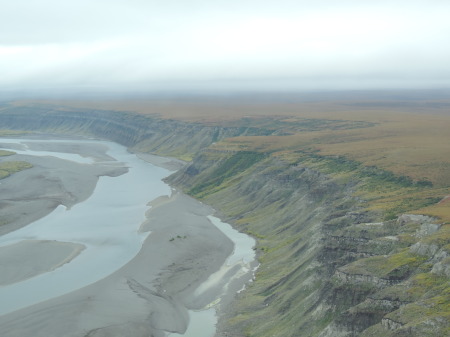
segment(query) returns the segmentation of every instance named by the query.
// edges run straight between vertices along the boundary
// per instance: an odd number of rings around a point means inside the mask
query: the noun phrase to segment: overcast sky
[[[0,90],[27,88],[82,90],[130,90],[226,88],[303,89],[425,88],[450,87],[450,0],[174,0],[0,0]]]

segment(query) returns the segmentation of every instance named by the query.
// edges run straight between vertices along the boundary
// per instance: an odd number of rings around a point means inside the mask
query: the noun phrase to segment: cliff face
[[[332,179],[308,168],[297,165],[292,166],[270,157],[265,157],[243,170],[236,170],[236,174],[223,180],[219,186],[204,186],[204,182],[216,185],[214,178],[219,170],[237,154],[221,154],[226,159],[220,159],[220,154],[205,151],[193,160],[193,164],[169,178],[170,182],[178,186],[185,186],[186,191],[204,200],[222,212],[224,216],[241,230],[254,235],[259,239],[257,247],[262,263],[258,271],[255,282],[248,287],[246,292],[241,294],[231,310],[225,313],[222,323],[221,329],[233,336],[310,336],[324,328],[331,319],[329,312],[333,303],[325,303],[329,295],[329,280],[335,269],[336,259],[329,260],[324,257],[328,252],[324,247],[324,224],[333,219],[339,218],[341,223],[346,224],[366,216],[353,212],[358,208],[356,200],[352,196],[352,184],[342,186]]]
[[[232,127],[224,128],[164,119],[125,112],[100,110],[80,109],[39,105],[30,107],[16,106],[7,106],[0,110],[0,118],[3,128],[18,130],[31,130],[43,132],[93,136],[110,140],[129,147],[136,151],[147,152],[169,156],[185,157],[187,160],[201,149],[220,139],[242,135],[267,135],[274,131],[248,127]]]
[[[220,308],[219,336],[318,336],[322,337],[351,336],[442,336],[448,333],[449,304],[448,297],[449,258],[448,227],[437,224],[434,219],[416,215],[404,215],[394,220],[380,221],[380,214],[365,211],[364,201],[354,196],[360,185],[359,178],[341,179],[334,175],[321,173],[306,162],[288,163],[270,154],[249,151],[219,150],[208,146],[222,138],[240,135],[264,135],[272,132],[264,129],[231,127],[227,128],[146,117],[129,113],[59,109],[43,107],[35,108],[9,108],[0,111],[0,120],[4,128],[34,130],[89,135],[113,140],[137,150],[171,156],[193,156],[192,163],[168,178],[168,182],[214,207],[224,219],[258,239],[257,250],[261,264],[254,280],[229,306]]]
[[[229,221],[240,229],[257,237],[261,264],[254,283],[238,296],[231,309],[223,310],[220,328],[224,336],[316,336],[325,337],[348,336],[441,336],[448,332],[449,303],[446,291],[448,284],[448,241],[445,237],[445,229],[431,218],[418,215],[402,215],[398,219],[380,222],[378,213],[364,211],[364,201],[354,196],[360,182],[356,178],[343,181],[309,168],[302,163],[288,164],[272,156],[249,152],[234,153],[204,150],[183,170],[171,176],[169,182],[212,205]]]

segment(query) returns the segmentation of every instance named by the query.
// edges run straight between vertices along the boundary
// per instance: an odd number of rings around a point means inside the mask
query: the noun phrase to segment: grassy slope
[[[360,191],[363,197],[369,199],[371,208],[393,210],[400,204],[411,204],[397,212],[414,211],[440,217],[445,221],[450,221],[450,203],[436,203],[450,194],[450,150],[449,143],[450,111],[448,115],[416,113],[376,111],[369,111],[332,113],[328,114],[322,113],[326,117],[356,119],[377,124],[369,127],[340,130],[329,129],[309,132],[301,132],[288,136],[243,137],[228,139],[226,143],[216,145],[216,147],[267,152],[291,162],[308,160],[311,165],[329,174],[336,161],[336,156],[343,157],[348,163],[353,162],[361,168],[374,166],[381,170],[392,172],[397,177],[409,177],[415,182],[432,182],[432,188],[418,189],[403,188],[395,191]],[[427,204],[426,200],[436,200],[435,205],[424,208],[419,206]],[[346,171],[361,172],[353,167],[347,167]],[[412,203],[412,199],[421,201]]]
[[[376,194],[375,203],[380,204],[380,195],[395,194],[403,202],[408,194],[408,202],[397,206],[396,211],[401,213],[431,201],[411,198],[412,193],[420,195],[426,192],[432,195],[433,189],[429,184],[422,184],[372,168],[367,172],[366,168],[352,161],[307,154],[293,162],[287,163],[273,155],[265,158],[260,156],[258,161],[250,160],[238,170],[231,169],[223,171],[234,158],[243,158],[243,154],[249,152],[221,153],[218,149],[225,144],[217,144],[214,151],[203,153],[203,159],[212,163],[220,162],[217,168],[212,165],[201,173],[188,192],[216,206],[241,229],[257,237],[262,265],[257,275],[257,279],[240,298],[235,308],[236,315],[228,320],[228,325],[251,336],[297,336],[299,330],[314,337],[328,324],[352,306],[361,304],[351,310],[359,314],[363,313],[379,319],[392,310],[380,308],[378,313],[374,313],[373,304],[364,309],[364,297],[371,295],[376,296],[378,288],[372,284],[329,284],[325,281],[328,277],[321,267],[315,264],[321,243],[317,236],[319,228],[313,224],[324,221],[325,216],[319,213],[318,208],[347,210],[346,205],[340,205],[335,201],[345,202],[345,196],[335,192],[327,185],[318,201],[311,197],[314,191],[300,187],[293,188],[307,198],[314,207],[305,209],[305,203],[297,202],[295,194],[289,187],[275,186],[273,190],[258,185],[259,179],[252,180],[254,173],[259,171],[263,177],[269,175],[272,181],[284,175],[286,167],[306,166],[324,172],[344,191],[346,183],[356,177],[358,194],[365,197]],[[374,256],[358,259],[352,263],[335,260],[336,266],[343,265],[342,272],[351,275],[367,275],[374,280],[381,279],[407,283],[402,286],[402,291],[408,289],[402,301],[409,302],[428,301],[428,309],[418,317],[416,306],[414,312],[402,315],[402,320],[407,325],[420,325],[424,319],[448,319],[450,311],[446,304],[450,303],[447,293],[449,285],[446,277],[430,273],[433,265],[429,256],[420,255],[411,250],[414,244],[436,245],[436,249],[450,254],[450,238],[446,235],[449,225],[444,225],[436,233],[421,238],[416,235],[421,226],[413,223],[400,226],[391,220],[381,225],[368,226],[364,224],[349,226],[332,231],[330,235],[351,239],[352,243],[345,242],[329,248],[352,252],[356,251]],[[429,288],[418,295],[415,284],[416,278],[424,278],[438,281],[428,283]],[[331,296],[339,305],[336,309],[320,308],[317,303],[328,301]],[[295,184],[295,173],[291,169],[288,173],[289,180],[288,185]],[[297,178],[304,181],[309,178],[303,175]],[[384,330],[377,330],[376,335],[384,334]],[[370,206],[373,201],[361,202]],[[391,290],[397,297],[399,291]],[[395,243],[388,237],[396,237]],[[326,294],[326,288],[333,294]],[[227,177],[223,177],[223,172],[227,172]],[[439,301],[436,307],[433,300]],[[354,244],[355,240],[364,242]],[[329,219],[337,216],[332,214]]]

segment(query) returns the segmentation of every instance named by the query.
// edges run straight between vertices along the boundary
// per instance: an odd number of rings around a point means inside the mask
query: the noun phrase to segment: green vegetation
[[[30,133],[27,131],[10,130],[6,129],[1,129],[0,132],[0,137],[11,137],[11,136],[15,137],[19,136]]]
[[[302,118],[286,118],[280,117],[269,116],[265,117],[246,117],[236,120],[228,121],[221,124],[225,126],[245,128],[257,128],[261,130],[260,134],[270,135],[274,131],[287,135],[305,131],[309,132],[323,130],[344,130],[370,127],[374,126],[374,123],[363,121],[357,121],[333,119]]]
[[[9,156],[15,154],[15,152],[4,150],[0,150],[0,157]]]
[[[32,166],[30,163],[21,161],[11,161],[9,162],[0,162],[0,179],[6,178],[7,177],[14,173],[27,169],[31,168]]]
[[[406,290],[408,295],[410,299],[415,300],[431,298],[442,295],[449,294],[449,279],[445,276],[427,272],[418,274],[411,278],[411,282],[410,286]],[[450,312],[450,307],[448,311]],[[447,304],[450,305],[450,302]]]
[[[235,153],[230,157],[225,160],[209,175],[209,179],[201,183],[196,185],[190,189],[189,194],[193,195],[199,198],[206,194],[212,189],[216,190],[229,179],[237,175],[242,173],[256,163],[262,160],[266,155],[257,152],[243,151]]]
[[[378,256],[360,259],[353,263],[346,265],[342,270],[348,273],[374,276],[380,278],[399,280],[403,280],[416,270],[423,263],[428,259],[426,257],[411,253],[407,247],[401,252],[396,254],[385,256]]]
[[[441,248],[443,248],[448,252],[450,253],[450,224],[444,224],[436,233],[429,235],[425,238],[423,240],[424,243],[429,244],[434,244]]]
[[[394,219],[402,213],[409,212],[435,204],[441,200],[441,197],[433,196],[433,182],[426,180],[421,180],[415,181],[410,177],[401,175],[397,175],[390,171],[373,166],[365,166],[360,162],[341,156],[329,156],[321,155],[316,151],[296,151],[297,159],[289,163],[292,165],[306,165],[343,182],[354,180],[359,181],[357,194],[366,201],[367,207],[370,209],[382,210],[384,214],[384,220],[389,220]]]

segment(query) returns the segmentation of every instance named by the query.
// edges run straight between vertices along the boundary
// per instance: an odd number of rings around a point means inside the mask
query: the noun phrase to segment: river
[[[47,240],[77,244],[85,247],[77,257],[60,267],[23,281],[0,287],[0,314],[5,314],[65,294],[93,283],[111,274],[129,262],[140,250],[143,242],[149,233],[143,233],[138,230],[145,219],[145,212],[149,209],[148,202],[160,196],[171,194],[171,188],[161,180],[170,174],[169,170],[153,165],[140,159],[122,146],[111,142],[92,140],[41,140],[19,139],[0,139],[3,149],[10,149],[19,154],[35,156],[51,156],[87,165],[103,164],[102,159],[94,156],[81,156],[76,153],[55,151],[55,144],[64,145],[89,144],[106,148],[107,165],[128,166],[128,172],[116,177],[101,176],[93,193],[87,200],[67,209],[62,204],[47,216],[29,225],[0,237],[0,248],[27,240]],[[235,244],[235,252],[221,270],[241,262],[247,263],[255,258],[252,248],[255,244],[253,239],[234,230],[230,226],[211,216],[211,223],[223,231]],[[215,315],[214,308],[198,312],[190,311],[191,324],[184,335],[173,334],[170,336],[201,337],[210,337],[214,335]],[[199,287],[198,291],[208,287],[209,280]],[[220,277],[220,272],[210,278]],[[64,149],[64,146],[57,146],[56,149]],[[209,323],[205,325],[205,318]]]

